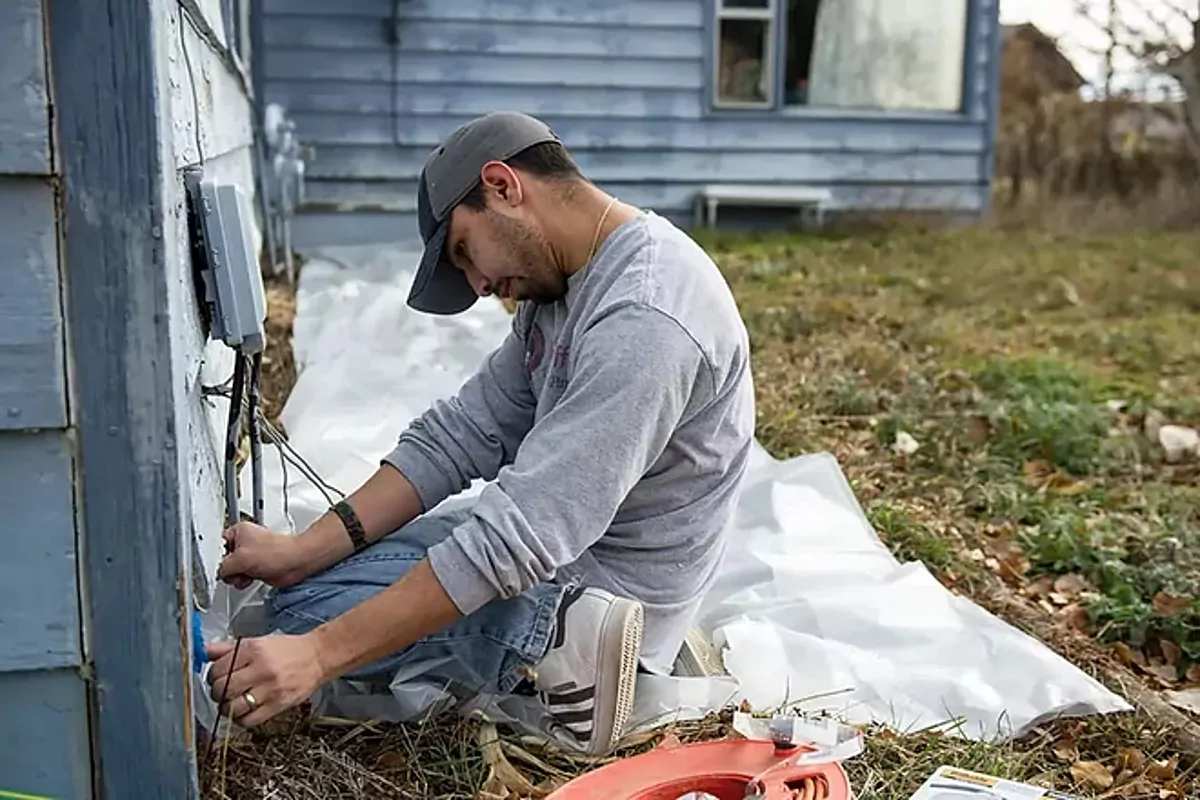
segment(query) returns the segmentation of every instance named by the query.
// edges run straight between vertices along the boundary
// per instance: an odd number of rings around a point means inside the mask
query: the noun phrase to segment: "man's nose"
[[[485,297],[490,296],[493,292],[493,287],[490,281],[477,270],[472,268],[467,268],[466,275],[468,281],[478,296]]]

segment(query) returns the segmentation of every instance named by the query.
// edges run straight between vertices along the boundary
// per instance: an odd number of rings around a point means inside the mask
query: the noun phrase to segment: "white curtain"
[[[961,104],[968,0],[821,0],[817,16],[809,84],[809,105],[814,106],[957,111]]]

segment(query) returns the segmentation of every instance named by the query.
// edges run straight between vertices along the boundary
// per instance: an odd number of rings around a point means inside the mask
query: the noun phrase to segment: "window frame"
[[[711,53],[709,68],[710,93],[709,106],[711,110],[722,111],[769,111],[777,109],[779,90],[778,83],[781,76],[779,48],[783,38],[780,28],[780,8],[784,0],[765,0],[764,8],[726,7],[725,0],[711,0],[712,4],[710,40]],[[767,25],[765,63],[764,73],[769,76],[766,100],[762,102],[732,101],[720,101],[719,94],[721,63],[720,57],[721,45],[721,23],[726,20],[765,21]]]
[[[227,49],[238,58],[243,65],[250,63],[252,46],[251,31],[252,0],[220,0],[222,17]]]
[[[855,108],[784,104],[783,86],[786,68],[786,41],[787,33],[785,0],[767,0],[768,9],[725,8],[723,0],[705,0],[705,22],[708,43],[703,116],[742,119],[791,118],[905,119],[918,121],[984,122],[990,113],[987,109],[993,95],[998,93],[1000,21],[999,16],[999,0],[966,0],[966,15],[963,48],[960,105],[954,110]],[[720,51],[720,20],[725,19],[766,19],[769,10],[772,34],[769,38],[770,91],[766,103],[724,102],[719,99]],[[992,3],[986,18],[992,29],[987,41],[976,42],[986,3]],[[980,50],[986,50],[989,58],[997,62],[984,65],[979,62]],[[986,72],[986,80],[980,81],[980,71]]]

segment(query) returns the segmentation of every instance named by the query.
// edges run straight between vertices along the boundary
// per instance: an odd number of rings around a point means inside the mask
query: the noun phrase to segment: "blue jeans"
[[[461,697],[483,692],[511,693],[524,679],[520,667],[533,667],[543,659],[553,639],[557,610],[566,586],[545,582],[516,597],[494,601],[449,626],[381,660],[342,677],[359,681],[388,684],[398,668],[429,659],[447,662],[421,677],[443,685]],[[294,586],[272,591],[267,602],[271,628],[294,634],[303,633],[342,614],[391,585],[423,559],[428,549],[448,536],[470,513],[466,509],[424,515],[360,552]]]

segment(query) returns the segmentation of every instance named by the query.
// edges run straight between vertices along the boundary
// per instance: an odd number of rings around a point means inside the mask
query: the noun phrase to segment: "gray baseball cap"
[[[424,253],[407,300],[408,306],[423,312],[444,315],[457,314],[471,307],[478,297],[464,275],[447,260],[445,250],[451,212],[479,182],[483,166],[490,161],[504,161],[536,144],[560,141],[553,131],[542,121],[520,112],[493,112],[466,123],[448,135],[429,156],[421,172],[417,194],[418,225],[424,244]]]

